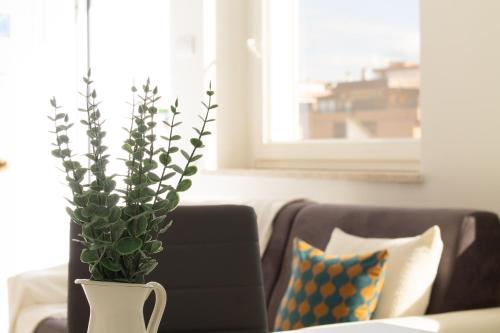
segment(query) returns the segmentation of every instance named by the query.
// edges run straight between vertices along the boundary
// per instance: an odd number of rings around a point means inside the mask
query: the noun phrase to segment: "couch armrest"
[[[500,307],[492,308],[453,312],[415,317],[405,317],[380,320],[380,322],[424,330],[431,332],[442,333],[467,333],[471,332],[492,333],[498,332],[500,325]]]
[[[13,332],[20,313],[26,308],[33,305],[58,304],[67,302],[67,292],[68,266],[67,264],[42,270],[32,271],[19,274],[8,279],[9,324],[10,328],[9,333]]]
[[[44,326],[50,326],[50,332],[54,332],[55,327],[51,327],[51,322],[56,323],[64,323],[67,316],[67,303],[62,303],[60,304],[54,304],[32,305],[23,308],[19,313],[15,327],[13,329],[13,333],[32,333],[37,331],[41,323],[45,321]]]
[[[494,332],[498,332],[500,325],[500,307],[484,309],[453,312],[428,316],[429,319],[437,321],[440,325],[440,332],[444,333],[453,332],[457,333],[462,332],[473,332],[473,331],[485,333]]]
[[[407,332],[402,327],[409,328],[408,332],[451,333],[468,333],[472,332],[489,333],[498,333],[500,325],[500,307],[493,308],[444,313],[434,315],[394,318],[368,321],[351,323],[317,326],[300,330],[297,332],[318,333],[326,332],[331,333],[354,332],[358,333],[373,332]]]

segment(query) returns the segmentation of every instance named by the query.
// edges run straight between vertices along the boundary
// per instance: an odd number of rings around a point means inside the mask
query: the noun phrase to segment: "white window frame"
[[[271,126],[271,116],[278,111],[272,109],[270,95],[270,76],[271,50],[269,44],[269,21],[270,17],[269,8],[269,1],[281,1],[283,5],[292,7],[297,0],[260,0],[260,10],[255,11],[260,17],[256,18],[256,24],[260,26],[257,30],[256,39],[261,41],[261,58],[260,62],[261,76],[260,86],[262,90],[255,95],[261,97],[260,106],[262,111],[255,119],[257,125],[254,131],[253,145],[254,155],[254,166],[258,168],[305,169],[341,171],[371,171],[420,172],[420,139],[384,139],[350,140],[327,139],[323,140],[304,140],[293,142],[270,142],[269,137]],[[293,34],[294,29],[291,29],[289,34]],[[291,77],[295,76],[292,72]]]

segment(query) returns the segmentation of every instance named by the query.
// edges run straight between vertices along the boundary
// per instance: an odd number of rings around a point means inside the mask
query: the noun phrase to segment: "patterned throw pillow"
[[[326,255],[320,250],[299,239],[295,239],[293,257],[291,279],[280,305],[275,322],[275,331],[281,331],[317,325],[356,321],[369,320],[375,310],[381,289],[383,285],[388,254],[387,250],[361,255]]]

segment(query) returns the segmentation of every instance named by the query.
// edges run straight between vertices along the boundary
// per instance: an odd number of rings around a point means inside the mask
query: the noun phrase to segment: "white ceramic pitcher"
[[[84,279],[77,279],[74,283],[82,285],[90,306],[90,317],[87,333],[156,333],[158,329],[166,304],[167,297],[165,289],[158,283],[154,282],[150,282],[146,284],[135,284],[95,281]],[[152,290],[155,292],[156,300],[154,309],[146,329],[143,312],[144,304]]]

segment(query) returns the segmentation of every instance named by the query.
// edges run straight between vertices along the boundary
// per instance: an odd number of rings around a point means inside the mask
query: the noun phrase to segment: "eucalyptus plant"
[[[81,261],[89,265],[91,279],[131,283],[144,283],[146,275],[152,272],[158,264],[154,256],[165,249],[159,235],[166,232],[172,224],[169,214],[179,205],[179,193],[188,190],[192,184],[190,177],[198,172],[195,162],[201,158],[200,150],[204,147],[203,138],[211,134],[207,129],[207,124],[215,120],[209,114],[218,106],[211,103],[214,93],[210,86],[206,93],[208,102],[202,102],[204,113],[200,116],[200,127],[193,127],[196,134],[189,140],[190,152],[178,148],[181,137],[177,132],[180,112],[177,98],[170,107],[168,119],[161,122],[166,126],[166,135],[159,138],[155,133],[160,121],[156,104],[160,98],[157,87],[153,87],[149,78],[140,91],[135,87],[130,88],[133,98],[130,125],[126,130],[127,136],[122,148],[127,156],[123,160],[127,172],[121,176],[115,174],[109,175],[107,168],[110,156],[104,143],[106,132],[102,129],[104,125],[90,68],[83,80],[85,84],[85,107],[80,109],[84,116],[80,123],[85,126],[89,142],[89,151],[84,155],[89,163],[81,164],[71,150],[68,130],[73,126],[67,113],[62,112],[54,97],[50,101],[54,114],[48,118],[54,123],[55,144],[51,154],[60,159],[72,197],[69,201],[71,206],[66,209],[72,221],[82,227],[76,242],[82,243]],[[124,188],[117,188],[117,177],[123,177]],[[174,157],[184,160],[180,165],[174,163]]]

